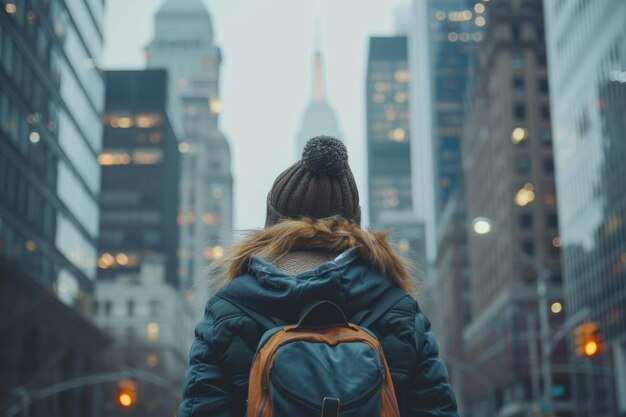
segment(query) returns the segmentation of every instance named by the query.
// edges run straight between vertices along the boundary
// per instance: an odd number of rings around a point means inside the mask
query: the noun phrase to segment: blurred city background
[[[322,134],[334,135],[345,141],[360,189],[366,228],[390,230],[397,249],[419,264],[420,302],[432,321],[464,417],[554,416],[571,417],[626,417],[626,0],[0,0],[0,415],[8,417],[172,417],[178,404],[194,328],[212,291],[207,270],[245,230],[263,227],[266,194],[277,174],[297,160],[307,138]]]

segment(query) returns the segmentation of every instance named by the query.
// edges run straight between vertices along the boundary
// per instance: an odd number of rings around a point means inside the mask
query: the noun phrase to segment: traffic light
[[[575,337],[576,355],[581,356],[592,357],[596,355],[601,351],[602,343],[599,323],[595,322],[588,322],[580,325],[575,328]]]
[[[120,405],[125,408],[130,407],[136,402],[137,396],[137,385],[135,381],[128,379],[124,380],[118,381],[117,400]]]

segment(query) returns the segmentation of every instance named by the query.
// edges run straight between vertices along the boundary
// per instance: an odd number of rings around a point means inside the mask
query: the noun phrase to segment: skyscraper
[[[409,254],[420,266],[424,266],[424,235],[423,224],[417,220],[412,193],[409,100],[409,85],[410,75],[407,58],[407,39],[404,35],[391,37],[370,37],[366,85],[367,122],[368,187],[369,193],[369,226],[376,229],[388,229],[392,231],[392,239],[397,243],[400,250]]]
[[[102,49],[103,1],[78,2],[72,1],[40,2],[4,1],[0,2],[0,316],[0,403],[32,415],[97,416],[96,407],[101,407],[92,388],[85,387],[52,395],[32,403],[15,394],[41,388],[78,376],[88,375],[98,371],[98,358],[107,340],[88,320],[91,316],[93,288],[96,275],[96,244],[99,214],[97,202],[100,185],[100,171],[96,158],[101,146],[101,117],[104,101],[104,85],[102,73],[95,67]]]
[[[559,213],[560,241],[562,256],[566,311],[571,315],[587,307],[591,312],[589,320],[599,323],[604,342],[600,354],[595,358],[575,358],[577,377],[575,387],[577,416],[614,416],[626,413],[626,380],[621,376],[626,375],[626,214],[626,163],[626,118],[626,2],[618,0],[569,2],[546,0],[545,7],[553,133]],[[599,375],[598,369],[612,369],[613,373]]]
[[[466,413],[474,415],[496,415],[501,409],[526,411],[539,403],[539,365],[536,354],[539,341],[536,323],[540,322],[542,331],[559,328],[563,321],[558,229],[551,143],[549,139],[550,118],[542,2],[538,0],[490,2],[486,15],[487,26],[483,41],[479,45],[467,96],[467,116],[462,139],[467,221],[477,227],[468,236],[471,295],[471,321],[464,330],[463,345],[469,369],[479,369],[490,388],[483,386],[475,375],[469,373],[465,391]],[[547,413],[570,416],[573,411],[570,375],[563,369],[568,360],[563,341],[553,353],[542,361],[542,367],[552,380],[552,387],[558,386],[561,395],[552,399],[553,408]],[[548,307],[539,309],[537,301],[543,291],[546,295]],[[547,289],[542,290],[538,283],[545,280]],[[486,221],[493,229],[484,228]]]
[[[182,107],[184,136],[179,145],[181,155],[181,192],[178,221],[180,227],[179,274],[182,287],[195,304],[198,316],[202,311],[209,296],[209,286],[204,268],[211,262],[220,259],[231,239],[233,223],[233,182],[230,164],[230,146],[218,127],[221,105],[219,97],[219,72],[221,61],[220,49],[214,44],[211,19],[201,0],[166,0],[156,16],[155,35],[147,49],[147,65],[152,68],[167,68],[173,83],[172,100],[178,100]]]
[[[154,281],[166,282],[177,289],[179,284],[177,273],[178,228],[177,222],[179,180],[179,156],[177,135],[182,134],[177,114],[170,114],[169,107],[167,71],[163,70],[145,70],[141,71],[106,71],[106,105],[103,149],[98,158],[102,171],[102,181],[100,203],[101,212],[99,242],[99,280],[114,279],[125,276],[129,284],[137,283],[141,268],[147,262],[161,265],[161,277],[153,277]]]
[[[468,268],[465,208],[461,151],[461,140],[466,86],[469,75],[470,61],[475,54],[477,43],[482,40],[482,33],[486,22],[484,16],[488,3],[459,0],[415,0],[413,5],[410,43],[412,80],[411,97],[412,101],[413,148],[420,158],[414,165],[424,175],[425,168],[433,170],[428,176],[433,179],[417,191],[429,208],[421,208],[424,218],[428,224],[427,231],[432,253],[428,254],[434,263],[436,279],[429,280],[435,300],[455,300],[451,302],[436,303],[436,308],[432,311],[431,318],[440,343],[442,357],[447,360],[452,376],[451,381],[455,385],[458,373],[454,363],[462,358],[462,329],[469,319],[469,272]],[[425,180],[413,174],[416,180]]]
[[[300,130],[297,137],[295,156],[295,160],[299,160],[306,143],[310,138],[321,135],[327,135],[336,137],[343,140],[342,135],[338,126],[338,120],[334,110],[328,101],[326,95],[326,90],[323,59],[318,32],[317,37],[317,43],[313,58],[312,85],[312,96],[303,114]]]

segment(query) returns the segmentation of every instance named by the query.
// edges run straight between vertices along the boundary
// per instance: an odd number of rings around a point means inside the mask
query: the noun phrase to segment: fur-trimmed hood
[[[233,246],[225,261],[224,279],[228,282],[248,272],[249,263],[253,257],[260,258],[270,263],[274,263],[292,251],[321,251],[331,253],[341,253],[353,248],[357,250],[360,260],[391,280],[399,287],[408,293],[412,293],[414,288],[412,284],[411,271],[408,261],[395,252],[388,240],[388,233],[367,231],[339,216],[318,220],[309,218],[283,221],[273,226],[256,232],[241,242]]]

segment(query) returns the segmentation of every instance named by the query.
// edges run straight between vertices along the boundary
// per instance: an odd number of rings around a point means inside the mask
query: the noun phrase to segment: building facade
[[[208,264],[222,258],[226,247],[231,241],[233,222],[233,181],[230,164],[230,146],[218,127],[221,104],[219,97],[219,73],[221,61],[221,50],[214,44],[213,29],[210,17],[201,0],[166,0],[156,15],[154,37],[146,51],[148,68],[166,68],[172,81],[172,100],[178,101],[181,107],[184,135],[179,144],[181,155],[180,200],[178,221],[180,229],[179,262],[179,276],[182,288],[195,306],[196,316],[200,317],[210,293],[210,286],[205,272]]]
[[[100,172],[96,159],[101,147],[101,116],[104,103],[104,85],[102,73],[95,67],[102,50],[103,1],[11,1],[1,0],[0,5],[0,266],[0,313],[2,317],[0,328],[0,404],[14,410],[14,406],[25,405],[22,411],[43,416],[92,416],[101,405],[92,386],[55,394],[36,401],[24,401],[23,396],[61,381],[98,372],[98,358],[107,340],[90,322],[96,266],[96,244],[99,214],[97,202],[100,185]]]
[[[423,203],[433,207],[422,209],[432,247],[430,256],[434,266],[429,282],[434,300],[454,300],[450,302],[436,303],[431,316],[434,329],[437,333],[442,356],[447,363],[453,386],[461,388],[457,383],[463,372],[456,365],[463,360],[462,335],[464,325],[469,322],[469,273],[467,253],[467,236],[461,151],[462,126],[464,121],[464,111],[465,93],[471,60],[475,56],[476,46],[481,41],[486,22],[485,15],[489,4],[481,1],[453,0],[437,0],[423,1],[415,0],[413,6],[411,16],[413,22],[410,41],[412,78],[411,102],[416,104],[412,111],[413,145],[421,159],[413,163],[416,169],[432,168],[426,187],[417,189],[416,193],[432,198],[423,198]]]
[[[402,36],[370,37],[366,85],[367,122],[368,187],[369,224],[372,229],[390,230],[392,240],[416,265],[420,276],[424,276],[425,254],[425,233],[422,222],[418,221],[415,210],[412,185],[409,97],[409,88],[410,74],[408,66],[407,36]]]
[[[118,279],[123,274],[131,283],[139,274],[142,264],[148,261],[154,263],[157,258],[163,265],[163,275],[160,280],[176,287],[180,286],[177,271],[178,230],[177,221],[179,180],[179,157],[177,133],[180,129],[177,114],[171,114],[169,106],[167,72],[163,70],[146,70],[142,71],[106,71],[106,105],[105,109],[103,150],[98,157],[102,170],[102,180],[100,201],[99,268],[98,279]]]
[[[571,1],[545,0],[545,9],[555,157],[566,311],[571,315],[586,307],[591,310],[589,320],[599,323],[604,343],[600,354],[594,359],[575,357],[577,412],[579,416],[626,415],[626,380],[621,376],[626,375],[626,207],[625,157],[626,102],[626,3],[618,0],[600,1]],[[604,369],[614,370],[610,372],[598,372]]]
[[[485,217],[493,230],[478,229],[468,234],[471,299],[471,322],[466,326],[463,336],[464,355],[471,369],[480,370],[481,378],[474,375],[464,385],[466,412],[472,415],[525,415],[540,404],[540,384],[537,348],[539,341],[537,323],[546,323],[541,326],[542,332],[559,329],[564,320],[560,265],[558,221],[552,152],[549,95],[543,22],[542,2],[537,0],[491,2],[486,13],[486,31],[477,51],[476,63],[471,74],[466,108],[467,118],[462,139],[467,219],[470,225]],[[573,414],[572,388],[567,366],[566,344],[562,342],[546,362],[552,365],[552,389],[558,386],[559,395],[552,398],[552,409],[543,411],[565,416]],[[548,308],[538,309],[539,280],[547,280]]]

